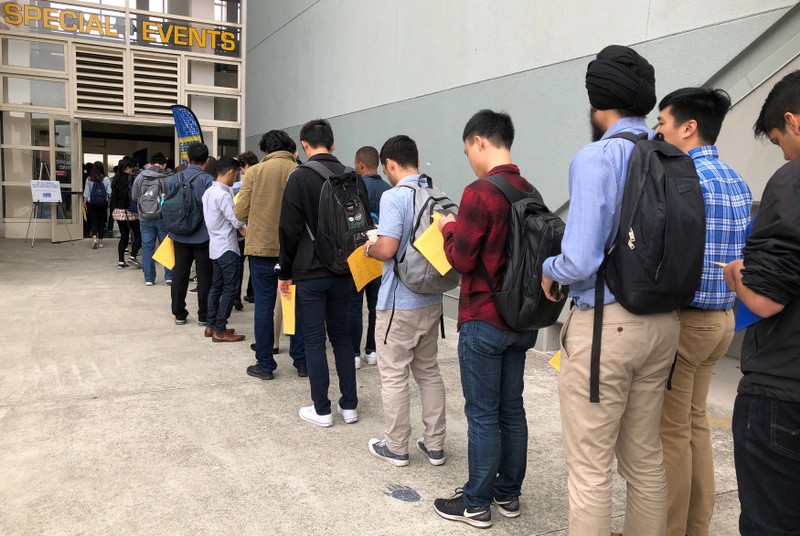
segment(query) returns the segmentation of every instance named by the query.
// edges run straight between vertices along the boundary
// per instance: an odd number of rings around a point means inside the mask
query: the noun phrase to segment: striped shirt
[[[714,145],[692,148],[688,153],[694,161],[699,177],[704,200],[706,216],[706,239],[702,280],[691,307],[709,310],[726,310],[732,308],[736,297],[728,288],[724,281],[723,269],[713,262],[726,263],[741,257],[746,238],[746,230],[749,223],[752,200],[750,189],[742,177],[734,170],[718,159],[718,150]]]

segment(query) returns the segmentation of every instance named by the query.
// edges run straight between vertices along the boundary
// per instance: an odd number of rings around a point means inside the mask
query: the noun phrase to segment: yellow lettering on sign
[[[111,17],[106,16],[104,19],[104,32],[107,37],[114,37],[119,38],[120,36],[114,28],[111,28]]]
[[[40,21],[42,16],[40,8],[36,6],[25,6],[23,24],[28,27],[32,21]]]
[[[221,40],[222,42],[221,49],[225,51],[234,51],[236,47],[235,33],[230,32],[221,32]]]
[[[78,16],[76,12],[68,10],[60,11],[59,18],[59,24],[62,30],[69,32],[75,32],[79,29],[76,21],[78,20]],[[68,24],[67,18],[71,18],[73,22]]]
[[[180,46],[188,46],[188,28],[184,26],[175,26],[173,34],[173,41],[175,45]]]
[[[95,14],[90,15],[86,24],[84,32],[86,33],[97,32],[100,36],[104,35],[102,25],[99,16]]]
[[[156,39],[153,34],[157,31],[157,27],[156,23],[149,21],[143,21],[142,26],[142,40],[155,43]]]
[[[163,24],[158,26],[158,31],[161,38],[161,42],[166,43],[170,42],[170,38],[174,29],[171,25],[166,27],[166,35],[164,32],[164,28]]]
[[[207,39],[205,31],[198,31],[198,29],[193,27],[189,29],[189,46],[194,46],[195,42],[200,48],[206,48],[207,44]]]
[[[23,21],[22,12],[22,6],[18,4],[6,3],[4,6],[4,20],[7,24],[16,26],[21,25]]]
[[[208,30],[207,33],[211,36],[211,40],[210,47],[212,48],[216,48],[217,44],[217,38],[221,32],[218,30]]]
[[[43,13],[43,27],[47,29],[56,30],[60,29],[56,23],[58,19],[57,14],[58,10],[51,8],[44,8]]]

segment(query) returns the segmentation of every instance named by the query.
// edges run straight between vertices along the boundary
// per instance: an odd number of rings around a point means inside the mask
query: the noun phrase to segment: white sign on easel
[[[31,190],[33,203],[62,203],[61,190],[61,185],[59,182],[55,181],[31,180]]]

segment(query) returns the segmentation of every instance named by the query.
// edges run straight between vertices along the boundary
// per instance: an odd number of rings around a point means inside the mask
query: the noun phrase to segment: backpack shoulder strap
[[[331,178],[334,174],[328,167],[317,161],[309,160],[303,164],[298,167],[304,167],[310,169],[315,172],[319,175],[326,180]]]
[[[643,133],[639,135],[635,134],[631,132],[621,132],[609,137],[612,138],[625,139],[635,144],[641,141],[649,139],[647,133]]]
[[[492,184],[500,190],[512,206],[517,201],[530,197],[534,198],[539,204],[544,205],[543,200],[538,192],[535,188],[530,192],[525,192],[512,185],[506,178],[501,175],[493,175],[483,179]]]

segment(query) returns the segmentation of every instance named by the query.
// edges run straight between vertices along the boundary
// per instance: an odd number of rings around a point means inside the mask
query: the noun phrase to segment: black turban
[[[624,46],[610,45],[603,49],[594,60],[589,63],[586,78],[586,85],[591,105],[597,110],[618,109],[627,110],[639,116],[643,116],[650,112],[656,104],[655,83],[655,72],[651,64],[632,49]]]

